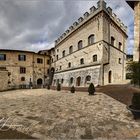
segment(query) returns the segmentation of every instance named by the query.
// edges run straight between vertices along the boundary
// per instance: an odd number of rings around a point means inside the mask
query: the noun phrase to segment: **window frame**
[[[92,34],[88,37],[88,45],[91,45],[95,43],[95,36],[96,35]]]
[[[93,62],[97,62],[98,58],[97,60],[97,54],[96,54],[94,55],[93,56]]]
[[[6,61],[6,54],[0,54],[0,61]]]
[[[83,41],[81,39],[78,43],[78,50],[82,49],[83,47]]]
[[[24,67],[20,67],[20,74],[26,74],[26,68]]]

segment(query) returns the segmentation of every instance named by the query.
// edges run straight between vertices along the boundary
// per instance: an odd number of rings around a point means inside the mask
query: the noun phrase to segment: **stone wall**
[[[8,90],[8,71],[6,70],[0,70],[0,91]]]
[[[9,77],[9,86],[12,88],[17,88],[21,85],[24,85],[29,86],[29,83],[32,82],[35,86],[37,85],[37,81],[38,79],[42,79],[42,85],[46,84],[46,79],[48,75],[48,73],[47,73],[50,66],[47,62],[50,58],[49,56],[45,55],[38,54],[31,52],[21,51],[4,51],[0,50],[0,54],[6,54],[6,60],[4,61],[0,61],[0,67],[5,67],[10,74]],[[18,59],[18,55],[22,55],[20,54],[26,55],[26,61],[19,61]],[[25,67],[26,69],[26,73],[20,73],[20,67]],[[43,63],[37,63],[37,58],[39,58],[43,59]],[[23,76],[25,79],[23,82],[21,79]]]
[[[140,2],[135,2],[134,11],[135,24],[134,25],[134,48],[133,57],[134,55],[133,60],[135,61],[139,61],[139,56],[140,52],[139,54],[140,48],[139,50],[140,44]]]
[[[94,66],[82,68],[76,70],[72,70],[60,73],[56,73],[54,76],[53,86],[56,86],[57,84],[57,79],[59,79],[59,83],[61,83],[62,85],[62,86],[66,87],[74,85],[75,86],[77,86],[77,78],[80,77],[81,77],[80,87],[90,86],[89,85],[89,83],[91,83],[91,82],[94,83],[95,87],[96,85],[100,85],[100,78],[99,78],[101,73],[100,71],[101,67],[99,64],[98,66]],[[87,76],[91,76],[91,80],[90,81],[88,84],[87,82],[86,84],[86,78]],[[70,79],[73,78],[73,84],[70,84]],[[63,83],[60,81],[63,79],[64,79]]]

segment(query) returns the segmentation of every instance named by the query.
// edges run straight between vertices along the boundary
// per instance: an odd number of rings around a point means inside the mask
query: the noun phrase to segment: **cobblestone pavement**
[[[78,92],[74,94],[64,91],[59,92],[51,90],[43,89],[36,89],[32,90],[20,90],[4,92],[1,92],[0,101],[0,117],[3,118],[8,119],[6,124],[19,125],[23,126],[11,126],[12,129],[16,129],[21,132],[23,132],[32,136],[47,140],[64,139],[96,139],[100,140],[105,139],[123,140],[128,139],[140,139],[140,121],[134,121],[130,112],[127,110],[125,105],[106,95],[102,93],[97,93],[93,96],[90,96],[86,93],[82,93]]]

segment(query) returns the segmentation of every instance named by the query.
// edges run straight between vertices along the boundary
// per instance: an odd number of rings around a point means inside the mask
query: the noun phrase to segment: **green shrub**
[[[61,91],[61,86],[59,82],[57,85],[57,91]]]
[[[47,85],[47,89],[50,90],[50,85]]]
[[[92,82],[89,86],[88,91],[89,95],[94,95],[95,91],[95,88],[93,83]]]
[[[129,76],[131,79],[131,83],[135,85],[139,85],[140,87],[140,62],[134,62],[130,63],[127,67],[128,72],[129,70]]]
[[[136,92],[134,93],[133,94],[132,101],[132,105],[134,109],[140,109],[140,92]]]
[[[72,92],[70,93],[75,93],[75,87],[73,85],[70,90]]]

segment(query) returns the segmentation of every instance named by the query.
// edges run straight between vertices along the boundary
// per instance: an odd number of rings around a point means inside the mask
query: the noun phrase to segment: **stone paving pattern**
[[[88,96],[88,93],[77,92],[74,94],[70,93],[67,91],[63,91],[59,92],[51,90],[43,89],[36,89],[32,90],[19,90],[13,91],[1,92],[0,101],[0,117],[9,118],[6,124],[20,125],[24,125],[20,127],[18,126],[15,128],[11,126],[11,128],[38,138],[47,140],[64,139],[99,139],[97,140],[104,139],[113,139],[117,140],[132,139],[140,139],[140,120],[133,120],[131,113],[127,110],[125,105],[106,95],[102,93],[97,93],[93,96]]]

